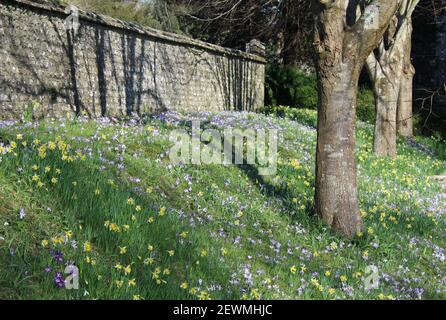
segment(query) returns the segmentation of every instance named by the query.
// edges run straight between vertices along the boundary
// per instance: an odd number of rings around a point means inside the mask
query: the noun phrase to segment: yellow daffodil
[[[294,265],[290,268],[290,272],[293,274],[295,274],[297,271],[296,265],[295,267]]]
[[[90,252],[92,248],[91,243],[88,241],[84,243],[84,252]]]
[[[208,292],[204,291],[201,291],[198,297],[200,301],[201,300],[210,300],[210,296]]]
[[[186,238],[188,234],[188,232],[182,232],[180,235],[181,238]]]
[[[258,290],[256,289],[252,289],[251,292],[251,294],[250,294],[252,298],[253,299],[255,300],[259,300],[260,298],[260,294]]]
[[[187,282],[183,282],[180,286],[181,289],[186,290],[188,289],[188,283]]]
[[[130,265],[127,266],[123,269],[125,274],[127,275],[131,273],[132,270]]]
[[[130,279],[128,282],[128,286],[131,287],[137,286],[136,285],[136,279]]]
[[[115,265],[114,268],[118,270],[120,270],[124,267],[119,263]]]

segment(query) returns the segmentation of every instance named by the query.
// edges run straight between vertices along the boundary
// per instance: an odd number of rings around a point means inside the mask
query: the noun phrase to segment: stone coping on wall
[[[86,11],[79,9],[79,21],[83,20],[91,23],[103,25],[112,28],[119,29],[151,38],[157,40],[180,45],[193,47],[199,49],[204,50],[223,55],[241,58],[263,64],[266,64],[266,60],[260,56],[238,50],[226,48],[216,45],[197,40],[184,36],[147,27],[106,16],[89,11]],[[27,0],[0,0],[0,3],[8,5],[17,5],[26,7],[32,10],[41,10],[63,16],[68,17],[70,13],[66,13],[67,6],[47,3],[40,3]]]

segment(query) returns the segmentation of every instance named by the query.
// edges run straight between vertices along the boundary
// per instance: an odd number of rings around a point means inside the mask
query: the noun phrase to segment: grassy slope
[[[0,129],[0,136],[4,142],[15,141],[19,146],[0,158],[0,298],[106,298],[123,299],[270,298],[446,298],[444,214],[446,210],[444,199],[437,196],[441,189],[427,178],[445,170],[446,164],[400,142],[398,159],[393,161],[371,156],[372,131],[370,126],[359,124],[358,136],[359,186],[365,226],[364,234],[351,242],[331,233],[310,214],[312,210],[315,131],[294,121],[258,115],[229,113],[224,115],[198,115],[213,127],[275,127],[280,129],[278,176],[261,178],[254,168],[243,166],[193,166],[171,167],[166,153],[169,149],[169,132],[178,125],[176,121],[149,119],[142,123],[130,122],[125,125],[81,121],[51,122],[22,126],[8,126]],[[72,261],[80,268],[81,290],[71,291],[56,288],[53,278],[56,272],[63,272],[65,261]],[[366,266],[378,265],[381,281],[379,289],[368,292],[363,289],[363,279]],[[55,141],[55,150],[46,149],[45,158],[39,157],[38,148]],[[315,113],[303,112],[298,121],[314,123]],[[62,251],[64,262],[56,263],[51,250]],[[27,215],[21,220],[18,216],[21,207]],[[33,145],[35,137],[41,141]]]

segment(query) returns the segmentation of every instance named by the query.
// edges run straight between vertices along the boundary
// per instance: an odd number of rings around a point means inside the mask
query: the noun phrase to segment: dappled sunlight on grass
[[[358,157],[361,210],[365,223],[364,232],[351,242],[331,232],[313,216],[315,129],[315,112],[302,110],[289,119],[246,113],[205,113],[190,115],[168,114],[116,123],[107,121],[63,120],[29,124],[3,124],[0,129],[3,144],[0,154],[0,252],[0,285],[3,297],[23,298],[128,299],[253,299],[369,298],[373,299],[446,298],[445,252],[445,201],[437,197],[441,188],[428,178],[445,170],[446,163],[399,141],[399,158],[392,160],[371,155],[372,129],[368,124],[358,124]],[[222,129],[229,127],[279,128],[279,155],[277,176],[260,177],[255,166],[171,165],[168,157],[170,132],[175,128],[188,126],[190,118],[199,119],[208,127]],[[76,264],[80,271],[80,290],[58,289],[57,272],[63,276],[66,263]],[[364,290],[365,268],[370,265],[378,266],[381,280],[379,290]]]

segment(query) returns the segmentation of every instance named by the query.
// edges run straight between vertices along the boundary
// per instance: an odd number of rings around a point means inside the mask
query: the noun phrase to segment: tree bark
[[[407,25],[404,31],[406,34],[404,37],[405,40],[404,47],[403,69],[402,73],[399,97],[397,113],[397,126],[398,132],[402,137],[407,138],[413,137],[414,134],[413,129],[413,79],[415,74],[415,70],[411,61],[412,37],[412,24],[411,17],[407,17]]]
[[[397,122],[398,132],[402,137],[406,138],[410,138],[414,136],[413,111],[413,83],[414,73],[411,72],[411,74],[407,74],[405,73],[401,79],[401,86],[398,106],[397,117]]]
[[[399,87],[393,87],[396,83],[392,84],[386,77],[378,81],[377,86],[380,88],[374,90],[376,105],[376,117],[374,139],[374,151],[376,155],[383,156],[388,156],[394,159],[397,155],[397,130],[396,126],[397,122],[397,111]]]
[[[362,228],[362,221],[359,212],[359,205],[357,191],[355,148],[356,95],[359,73],[357,69],[352,72],[353,62],[343,65],[339,65],[337,76],[333,78],[321,78],[320,85],[320,101],[318,121],[318,133],[316,173],[316,209],[319,215],[334,231],[338,231],[351,238],[355,236]]]
[[[375,52],[372,52],[367,59],[366,66],[373,83],[373,88],[375,100],[376,116],[374,135],[374,153],[379,156],[388,156],[394,158],[397,154],[397,110],[400,88],[400,79],[402,67],[401,59],[398,58],[397,47],[394,47],[392,51],[387,51],[383,48],[379,49],[378,59]]]
[[[318,136],[316,158],[316,185],[315,202],[317,215],[334,230],[340,232],[350,238],[354,237],[362,228],[357,191],[357,182],[355,150],[356,144],[355,128],[356,114],[356,94],[360,71],[368,55],[378,44],[391,19],[397,10],[398,1],[376,0],[367,5],[359,19],[355,19],[354,23],[348,24],[346,17],[351,4],[350,0],[313,0],[316,15],[315,28],[315,62],[318,78],[319,103],[318,116]]]
[[[378,47],[368,56],[366,66],[373,84],[377,117],[376,117],[374,141],[374,153],[381,156],[397,157],[397,133],[405,137],[413,136],[412,101],[412,85],[414,73],[414,69],[411,63],[412,14],[419,0],[405,0],[400,7],[398,14],[394,17]]]

